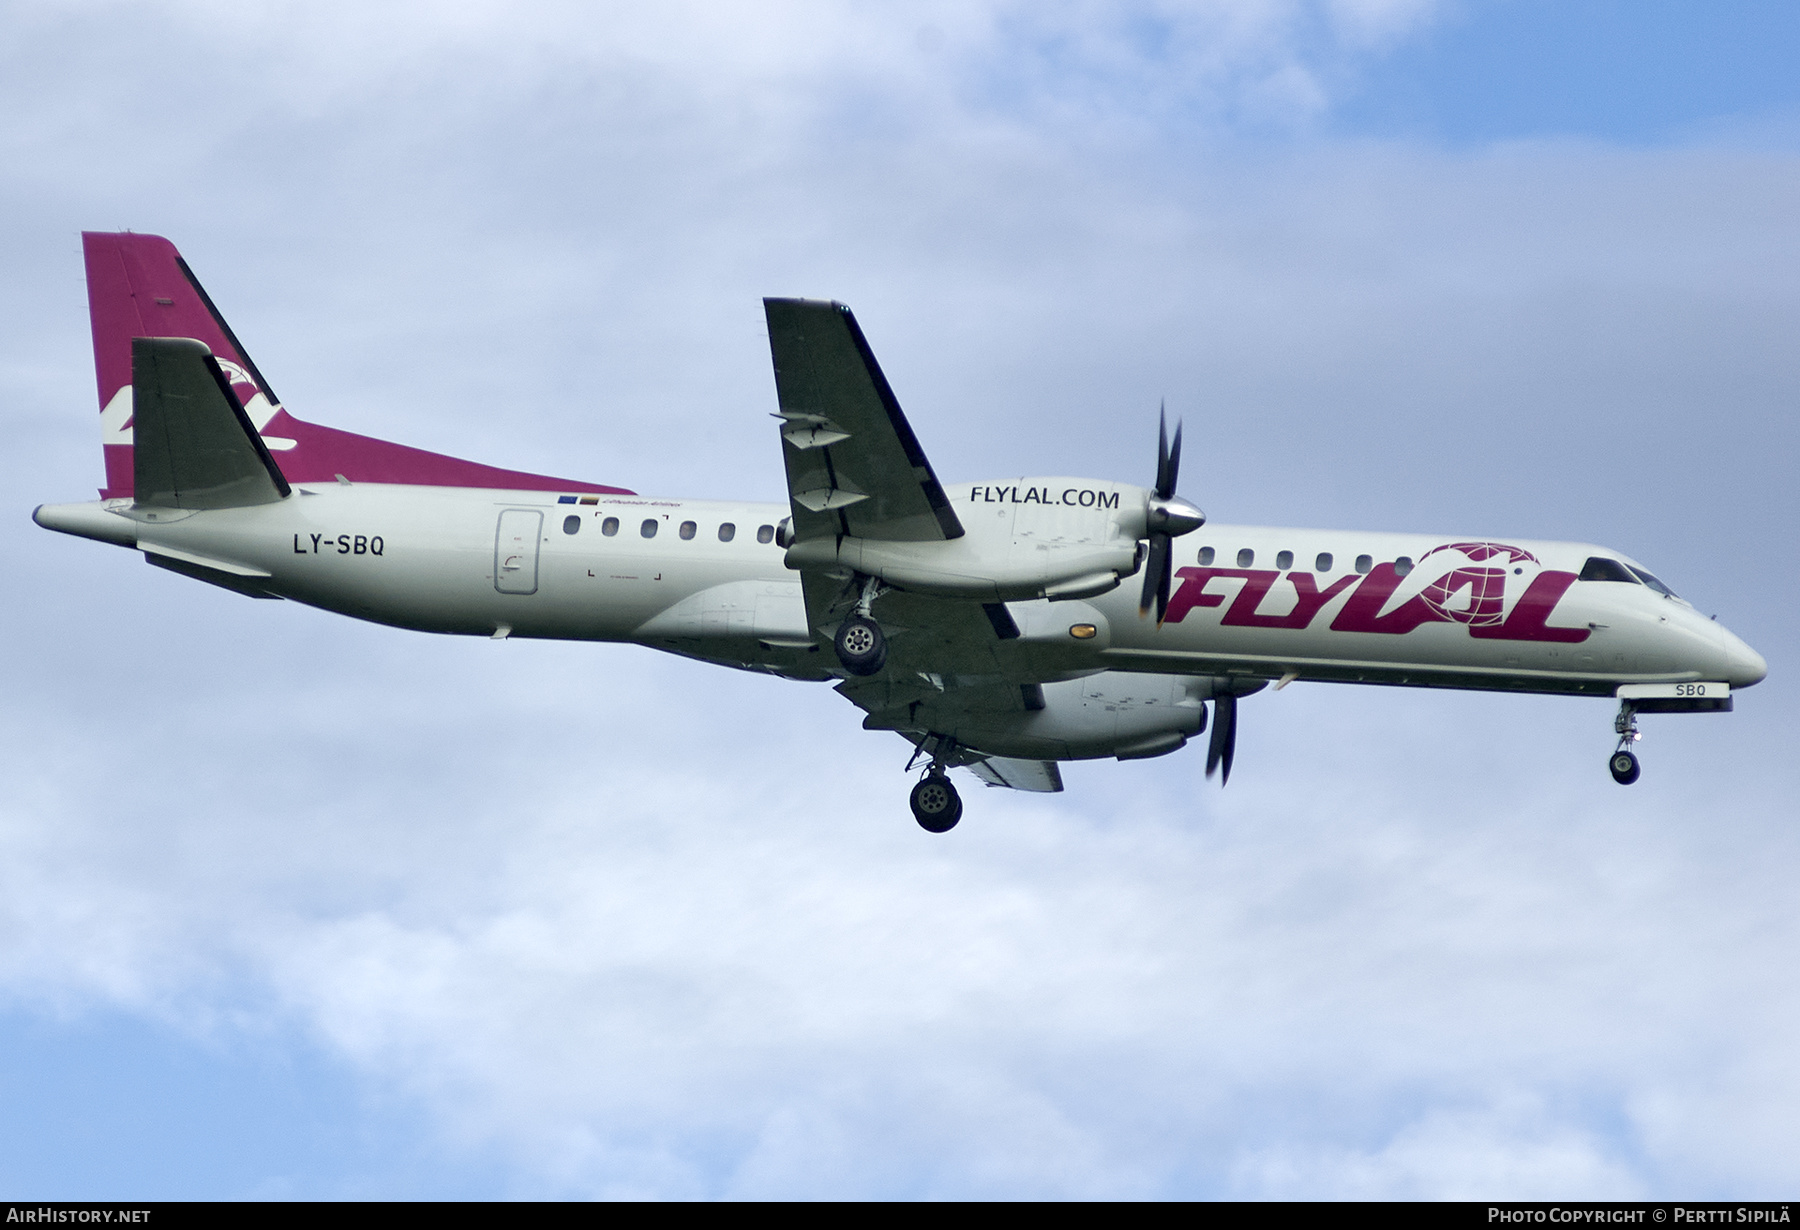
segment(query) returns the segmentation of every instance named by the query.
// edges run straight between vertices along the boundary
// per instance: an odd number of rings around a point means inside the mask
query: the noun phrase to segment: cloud
[[[1729,717],[1650,720],[1647,779],[1627,793],[1603,778],[1610,712],[1601,703],[1299,686],[1246,703],[1238,775],[1225,793],[1203,788],[1195,759],[1074,766],[1054,799],[971,790],[970,817],[948,841],[927,841],[904,814],[904,749],[830,694],[618,647],[444,642],[213,591],[14,519],[0,534],[10,575],[0,848],[0,988],[46,1020],[120,1009],[206,1043],[317,1046],[379,1094],[424,1108],[444,1173],[496,1157],[514,1192],[577,1195],[1521,1195],[1766,1191],[1791,1180],[1796,1127],[1790,762],[1781,670],[1795,583],[1772,564],[1795,525],[1781,466],[1791,451],[1794,160],[1782,154],[1519,145],[1463,156],[1357,142],[1261,144],[1257,116],[1312,116],[1332,98],[1332,65],[1432,19],[1425,7],[1214,6],[696,9],[595,21],[587,10],[251,8],[21,10],[37,34],[105,30],[59,71],[11,75],[8,262],[28,288],[5,312],[6,487],[26,500],[74,497],[95,476],[83,308],[72,231],[125,221],[175,237],[289,403],[309,418],[496,461],[679,492],[778,498],[759,294],[824,292],[853,302],[940,472],[1146,473],[1157,397],[1189,416],[1184,487],[1222,523],[1353,524],[1595,537],[1645,558],[1769,653],[1777,672]]]
[[[454,82],[459,98],[436,99],[447,112],[540,93],[561,78],[606,78],[668,99],[678,91],[692,106],[787,122],[824,116],[841,125],[861,110],[930,129],[952,115],[1037,124],[1085,115],[1113,122],[1174,114],[1187,126],[1241,116],[1282,125],[1320,116],[1349,66],[1430,25],[1438,6],[1431,0],[1242,0],[1024,3],[851,5],[832,0],[798,0],[752,5],[693,0],[659,6],[495,3],[273,4],[248,7],[194,0],[147,11],[103,0],[74,5],[15,5],[23,27],[40,38],[88,33],[75,58],[112,71],[78,76],[82,90],[107,92],[132,74],[114,50],[127,38],[148,39],[156,54],[194,69],[167,82],[162,98],[190,103],[231,94],[252,105],[223,123],[240,129],[266,121],[271,109],[314,117],[392,104],[405,94]]]

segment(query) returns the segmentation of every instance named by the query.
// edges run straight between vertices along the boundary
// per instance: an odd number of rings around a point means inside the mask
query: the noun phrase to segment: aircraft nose
[[[1729,681],[1735,689],[1751,686],[1763,680],[1767,674],[1767,664],[1765,659],[1740,639],[1736,645],[1732,656],[1733,676]]]
[[[1727,681],[1734,689],[1752,686],[1765,678],[1767,674],[1767,664],[1764,658],[1739,637],[1721,627],[1717,629],[1721,637],[1727,660]]]

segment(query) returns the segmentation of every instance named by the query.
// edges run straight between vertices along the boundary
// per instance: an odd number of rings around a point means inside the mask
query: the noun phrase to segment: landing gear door
[[[501,512],[498,523],[495,550],[494,583],[498,592],[512,594],[534,594],[538,585],[538,562],[543,520],[543,514],[536,510],[509,509]]]

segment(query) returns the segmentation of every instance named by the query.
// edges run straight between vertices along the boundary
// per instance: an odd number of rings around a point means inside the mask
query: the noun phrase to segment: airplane
[[[924,829],[941,834],[958,824],[964,804],[948,770],[964,769],[992,787],[1060,791],[1060,761],[1169,755],[1210,729],[1205,775],[1230,779],[1241,698],[1299,680],[1608,697],[1619,700],[1609,770],[1621,785],[1638,780],[1638,714],[1731,711],[1734,692],[1766,677],[1765,659],[1625,554],[1585,543],[1214,524],[1177,493],[1182,438],[1161,424],[1153,485],[1053,475],[941,483],[850,310],[835,301],[766,298],[787,505],[650,497],[623,488],[487,466],[303,421],[289,413],[172,243],[156,235],[83,234],[106,478],[97,501],[38,506],[39,526],[139,551],[147,563],[257,599],[282,598],[398,628],[466,636],[629,642],[721,665],[834,686],[863,712],[865,729],[896,732],[911,746],[911,812]]]

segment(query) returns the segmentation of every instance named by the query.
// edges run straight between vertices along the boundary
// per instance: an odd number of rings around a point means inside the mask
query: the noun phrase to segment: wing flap
[[[967,766],[974,774],[989,785],[1009,788],[1022,791],[1049,793],[1061,792],[1064,788],[1056,762],[1028,760],[1003,757],[986,757]]]

